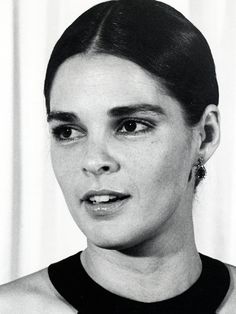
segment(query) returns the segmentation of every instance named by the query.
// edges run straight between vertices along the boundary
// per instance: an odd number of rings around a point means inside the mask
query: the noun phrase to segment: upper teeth
[[[89,200],[92,202],[100,203],[103,202],[108,202],[108,201],[116,198],[116,196],[110,195],[102,195],[98,196],[93,196],[89,197]]]

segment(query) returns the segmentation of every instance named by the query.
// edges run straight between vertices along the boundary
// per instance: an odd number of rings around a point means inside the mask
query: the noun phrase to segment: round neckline
[[[202,268],[201,274],[191,287],[180,294],[171,298],[154,302],[144,302],[131,299],[112,293],[97,283],[88,275],[81,262],[81,251],[71,257],[49,266],[48,270],[50,280],[58,292],[72,305],[77,309],[83,309],[81,313],[93,313],[95,305],[96,310],[100,309],[104,313],[121,314],[130,313],[140,314],[153,313],[163,314],[186,313],[213,313],[219,306],[223,300],[228,290],[230,279],[228,270],[224,264],[219,261],[201,254]]]
[[[195,290],[198,290],[198,287],[204,279],[203,262],[204,256],[200,254],[200,256],[202,264],[202,268],[200,274],[197,279],[189,288],[177,295],[169,298],[167,299],[156,301],[151,302],[147,302],[131,299],[127,297],[119,295],[115,293],[110,291],[101,285],[92,278],[85,269],[82,263],[81,258],[81,253],[83,252],[79,252],[79,257],[80,261],[79,262],[81,269],[81,274],[83,277],[83,281],[87,283],[87,289],[91,291],[91,289],[97,294],[104,295],[105,297],[105,293],[110,298],[114,298],[120,301],[122,301],[137,304],[141,306],[143,305],[145,306],[150,305],[150,306],[163,303],[163,305],[166,301],[171,302],[176,299],[185,297],[194,293]]]
[[[204,255],[200,254],[200,256],[202,263],[202,270],[198,278],[188,289],[177,295],[170,298],[158,301],[150,302],[145,302],[132,299],[124,297],[109,291],[105,288],[92,279],[86,271],[82,264],[81,259],[81,253],[80,251],[79,260],[80,258],[81,275],[83,278],[83,282],[86,282],[86,288],[89,295],[93,290],[93,294],[99,299],[103,299],[113,304],[116,303],[126,305],[137,308],[154,308],[171,307],[178,307],[178,305],[181,305],[188,300],[191,301],[201,290],[202,283],[207,284],[206,279],[205,268],[207,260],[206,260]]]

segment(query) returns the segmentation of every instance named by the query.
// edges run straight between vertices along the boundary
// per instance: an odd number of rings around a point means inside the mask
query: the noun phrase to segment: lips
[[[110,190],[100,190],[98,191],[92,190],[86,193],[85,193],[81,200],[84,205],[86,210],[93,216],[106,216],[120,211],[131,196],[131,195]]]
[[[98,191],[92,190],[84,194],[83,198],[82,196],[82,201],[93,203],[93,204],[102,203],[114,202],[123,200],[131,196],[128,194],[120,193],[115,191],[107,190],[100,190]]]

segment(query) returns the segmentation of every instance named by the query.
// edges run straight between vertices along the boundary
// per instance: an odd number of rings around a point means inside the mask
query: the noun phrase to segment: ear
[[[202,156],[205,162],[211,157],[217,148],[219,144],[220,140],[220,114],[217,106],[212,104],[209,104],[205,109],[197,128],[199,133],[199,156]]]

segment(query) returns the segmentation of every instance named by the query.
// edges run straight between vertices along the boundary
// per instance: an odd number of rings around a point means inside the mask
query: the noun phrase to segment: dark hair
[[[68,58],[80,53],[108,54],[131,60],[158,78],[169,94],[173,96],[180,102],[185,115],[185,120],[189,126],[195,125],[200,119],[206,106],[210,104],[218,105],[218,89],[213,58],[207,42],[199,30],[179,12],[170,6],[156,0],[120,0],[100,3],[87,11],[74,21],[65,31],[56,44],[51,55],[47,69],[44,90],[46,101],[47,113],[50,113],[50,92],[52,83],[59,66]]]

